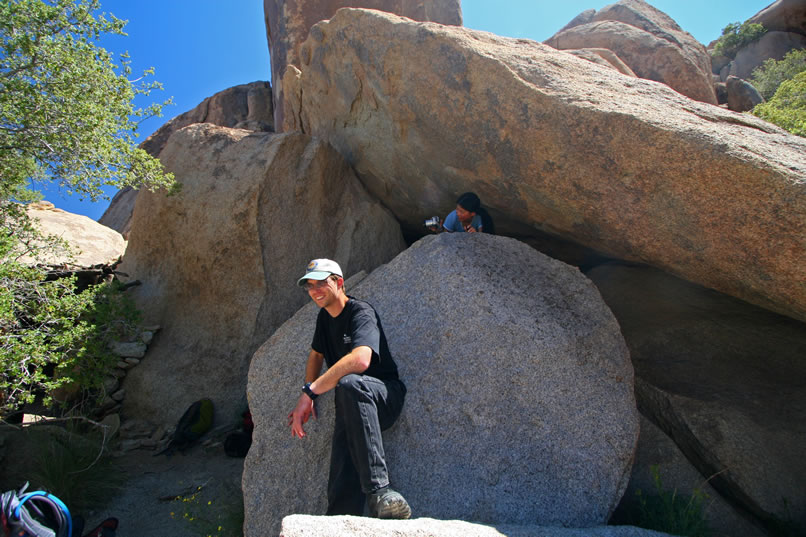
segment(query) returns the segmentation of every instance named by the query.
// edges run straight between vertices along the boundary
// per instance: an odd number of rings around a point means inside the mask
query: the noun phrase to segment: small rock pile
[[[176,426],[155,425],[144,420],[137,419],[127,420],[121,424],[119,414],[113,414],[103,421],[102,424],[111,426],[110,433],[118,435],[119,442],[114,445],[113,456],[120,457],[137,450],[153,451],[155,456],[160,454],[169,444],[176,430]],[[223,438],[230,432],[236,428],[234,424],[228,423],[215,428],[205,434],[199,444],[206,452],[223,447]]]
[[[119,431],[120,437],[119,453],[124,453],[138,449],[155,450],[162,445],[166,438],[169,438],[168,431],[165,427],[159,426],[155,428],[150,424],[142,420],[133,419],[122,424]]]
[[[104,391],[107,395],[94,414],[100,419],[101,425],[107,426],[107,438],[117,437],[113,452],[113,456],[122,456],[135,450],[151,450],[158,454],[167,447],[175,431],[175,426],[156,425],[141,419],[121,420],[120,411],[127,391],[121,386],[128,372],[141,363],[156,333],[160,330],[160,325],[143,326],[139,336],[135,341],[115,342],[111,350],[121,359],[104,383]],[[201,445],[206,448],[216,447],[222,443],[219,437],[235,428],[229,424],[209,432]]]
[[[111,350],[115,354],[121,358],[115,368],[105,380],[103,388],[106,395],[103,401],[97,410],[96,415],[103,418],[119,412],[125,395],[125,390],[121,385],[129,370],[138,365],[145,354],[156,333],[161,329],[158,325],[142,327],[139,338],[135,341],[114,343]]]
[[[155,334],[160,330],[159,326],[143,326],[138,340],[127,342],[117,342],[111,350],[121,358],[116,367],[105,381],[104,388],[106,396],[96,412],[101,424],[108,427],[107,438],[117,437],[118,442],[114,444],[113,456],[122,456],[135,450],[152,450],[156,456],[167,447],[175,432],[176,426],[167,427],[161,424],[154,424],[142,419],[132,419],[122,422],[120,412],[127,391],[121,385],[128,372],[141,363]],[[201,444],[205,449],[211,449],[222,445],[224,435],[235,429],[237,425],[228,423],[220,426],[208,432]]]

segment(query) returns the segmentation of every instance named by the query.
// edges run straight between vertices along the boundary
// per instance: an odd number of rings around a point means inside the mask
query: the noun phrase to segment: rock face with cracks
[[[310,29],[317,22],[331,18],[338,9],[345,7],[357,7],[375,9],[400,15],[416,20],[462,26],[461,0],[269,0],[263,0],[267,37],[271,58],[275,122],[278,131],[283,130],[283,107],[284,91],[282,80],[288,64],[298,65],[300,47],[307,37]]]
[[[688,280],[804,321],[806,315],[806,142],[766,122],[689,99],[659,83],[632,78],[534,42],[504,38],[463,28],[420,23],[373,10],[341,9],[330,21],[316,24],[302,49],[300,70],[286,72],[286,88],[296,85],[295,107],[289,113],[304,132],[329,141],[354,166],[366,186],[407,226],[421,228],[423,215],[440,214],[462,191],[475,190],[489,209],[501,234],[523,225],[556,235],[614,257],[649,264]]]
[[[226,420],[239,415],[245,402],[246,374],[251,356],[263,341],[309,298],[295,284],[310,259],[318,257],[337,257],[346,271],[369,270],[395,256],[404,246],[399,226],[386,209],[368,196],[345,161],[328,145],[296,132],[280,136],[197,123],[173,133],[159,157],[182,185],[182,193],[172,196],[141,191],[135,206],[129,246],[120,270],[143,284],[131,289],[148,322],[163,327],[142,363],[126,377],[124,412],[161,423],[175,423],[190,403],[205,396],[213,400],[218,416]]]
[[[614,68],[621,73],[628,76],[635,77],[635,73],[614,53],[608,49],[598,48],[585,48],[581,49],[565,50],[567,52],[601,65]]]
[[[384,436],[392,483],[408,500],[415,516],[497,523],[587,527],[605,524],[626,487],[638,433],[638,416],[634,401],[632,366],[617,324],[592,283],[576,269],[545,256],[515,239],[479,234],[446,234],[426,237],[354,286],[347,285],[348,294],[369,301],[378,311],[408,393],[402,416]],[[307,423],[305,439],[292,438],[285,419],[298,397],[318,309],[311,303],[301,309],[254,354],[249,374],[248,397],[256,428],[243,475],[246,537],[277,534],[282,517],[294,513],[324,513],[333,413],[332,391],[318,398],[319,419]]]
[[[671,437],[708,483],[738,511],[775,534],[775,524],[785,520],[806,528],[806,461],[803,457],[806,433],[806,325],[647,268],[610,264],[599,266],[588,273],[617,318],[628,345],[636,373],[636,393],[639,409]]]

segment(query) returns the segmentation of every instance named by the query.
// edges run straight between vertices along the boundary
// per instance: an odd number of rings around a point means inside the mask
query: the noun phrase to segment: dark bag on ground
[[[224,445],[225,454],[231,457],[242,458],[246,456],[252,443],[252,432],[254,428],[250,410],[247,410],[242,414],[243,422],[241,430],[231,433],[225,438]]]

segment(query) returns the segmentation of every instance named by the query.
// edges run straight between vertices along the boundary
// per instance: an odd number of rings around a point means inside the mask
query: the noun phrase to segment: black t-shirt
[[[398,379],[397,367],[390,353],[380,319],[373,307],[368,303],[354,298],[348,295],[349,300],[340,314],[334,319],[323,307],[318,314],[315,333],[311,345],[313,350],[324,355],[328,367],[332,367],[337,361],[357,347],[366,346],[372,349],[371,363],[364,374],[383,380],[391,380]]]

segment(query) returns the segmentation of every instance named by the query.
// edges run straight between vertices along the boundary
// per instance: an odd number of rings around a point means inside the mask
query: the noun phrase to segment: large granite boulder
[[[68,244],[70,251],[56,251],[50,250],[35,257],[24,256],[18,261],[28,264],[40,264],[57,265],[66,264],[84,267],[115,262],[126,251],[126,242],[121,234],[83,215],[74,214],[57,208],[50,202],[38,202],[28,205],[27,214],[37,222],[42,233],[60,238]]]
[[[348,280],[348,293],[371,302],[380,314],[390,347],[409,391],[401,419],[384,435],[392,483],[408,498],[415,517],[477,521],[485,523],[585,527],[605,524],[626,487],[638,432],[638,418],[633,399],[632,367],[618,326],[593,285],[577,269],[543,255],[515,239],[483,234],[444,234],[425,237],[351,288]],[[325,509],[333,399],[331,391],[319,398],[319,419],[306,425],[309,434],[302,440],[291,438],[285,419],[298,397],[317,312],[312,302],[301,309],[254,354],[249,374],[248,396],[255,425],[254,439],[244,467],[245,536],[277,535],[281,519],[288,514],[322,514]]]
[[[268,82],[258,81],[229,88],[204,99],[198,106],[171,119],[145,140],[140,147],[154,157],[158,157],[173,132],[195,123],[208,123],[216,125],[262,132],[273,132],[272,89]],[[108,208],[99,220],[100,223],[119,232],[127,239],[131,229],[131,216],[137,196],[138,190],[127,187],[118,192],[112,199]]]
[[[297,87],[296,108],[290,113],[304,132],[327,140],[356,167],[363,183],[409,228],[422,229],[423,217],[449,212],[459,193],[474,189],[495,218],[499,233],[508,233],[520,226],[553,234],[614,257],[650,264],[682,277],[793,317],[806,320],[806,170],[806,141],[764,121],[691,100],[659,83],[628,77],[538,43],[500,37],[463,28],[416,22],[377,11],[342,9],[328,22],[316,24],[303,48],[301,70],[287,71],[285,81]]]
[[[281,536],[286,537],[428,537],[436,536],[443,537],[635,537],[672,537],[667,534],[629,526],[602,526],[582,529],[553,527],[501,525],[490,526],[455,520],[437,520],[427,518],[401,521],[393,520],[383,520],[345,516],[328,516],[290,515],[283,520]]]
[[[268,44],[271,58],[271,76],[274,86],[274,104],[275,124],[278,131],[290,130],[284,127],[283,106],[284,96],[283,79],[287,65],[299,65],[301,46],[308,36],[310,28],[317,22],[331,18],[339,8],[356,7],[378,10],[397,14],[419,21],[427,21],[450,25],[462,26],[462,16],[460,0],[322,0],[315,1],[297,0],[264,0],[264,12]]]
[[[563,31],[580,25],[585,24],[592,22],[596,14],[596,9],[587,9],[582,12],[576,16],[558,31],[558,33]]]
[[[729,76],[726,81],[727,103],[729,109],[738,112],[750,111],[757,105],[765,101],[757,89],[747,81],[734,76]]]
[[[265,81],[257,81],[228,88],[206,98],[196,107],[173,118],[148,137],[140,146],[152,156],[158,157],[173,132],[192,124],[205,123],[226,127],[263,132],[274,132],[272,97],[272,89],[270,83]]]
[[[806,528],[806,460],[803,456],[806,439],[806,325],[648,268],[606,265],[588,272],[617,318],[628,345],[636,373],[636,395],[640,410],[670,437],[700,474],[739,514],[750,515],[773,535],[781,523],[794,523]]]
[[[544,42],[557,49],[602,48],[609,49],[628,65],[637,76],[665,83],[677,91],[693,99],[712,104],[717,104],[711,76],[711,59],[704,46],[677,25],[673,19],[642,0],[621,0],[600,10],[586,23],[567,27]]]
[[[749,19],[749,22],[762,24],[769,31],[777,31],[798,33],[806,36],[806,4],[801,0],[777,0]]]
[[[172,196],[142,191],[135,206],[129,247],[119,270],[143,284],[131,290],[144,312],[146,322],[163,327],[142,362],[126,376],[124,414],[162,424],[174,424],[191,402],[206,397],[212,399],[220,417],[234,422],[245,399],[246,375],[250,358],[261,343],[308,299],[295,284],[301,270],[312,257],[338,257],[347,271],[369,270],[395,256],[404,246],[398,224],[384,207],[368,196],[347,164],[329,145],[298,133],[279,135],[220,127],[208,124],[195,124],[173,133],[159,157],[182,185],[181,193]]]
[[[739,50],[732,61],[720,70],[720,78],[725,81],[729,75],[745,79],[751,78],[754,70],[761,66],[767,59],[781,60],[790,50],[806,48],[806,35],[788,32],[773,31],[766,33],[760,38],[750,43]]]

